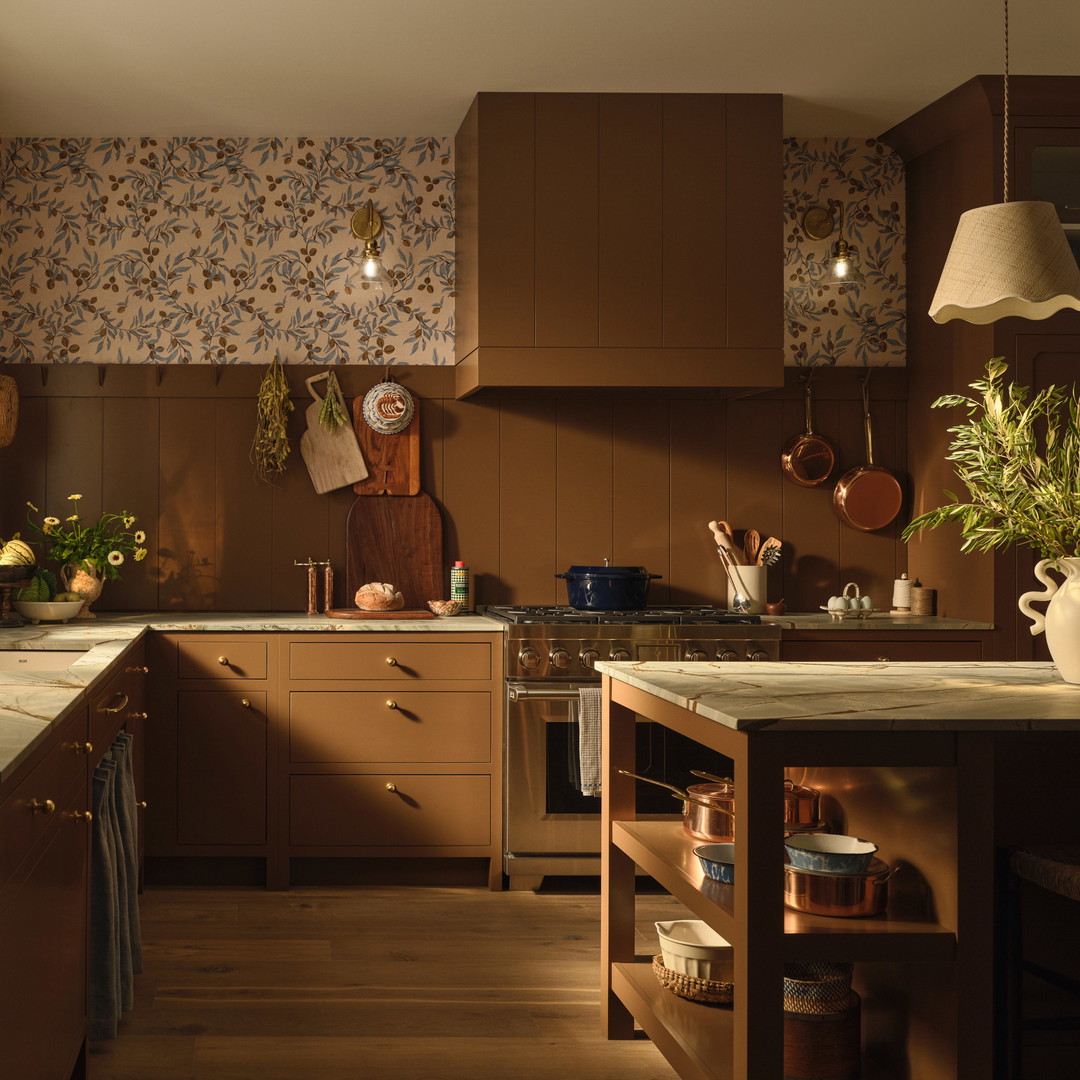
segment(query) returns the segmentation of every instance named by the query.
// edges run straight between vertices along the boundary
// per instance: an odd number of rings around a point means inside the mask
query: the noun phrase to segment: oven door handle
[[[516,683],[510,682],[508,686],[508,696],[511,701],[530,700],[577,700],[579,696],[579,685],[567,686],[562,685],[538,687],[522,683]]]

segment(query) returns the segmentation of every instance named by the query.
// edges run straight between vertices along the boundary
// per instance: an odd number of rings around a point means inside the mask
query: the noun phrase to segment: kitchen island
[[[854,988],[862,997],[863,1077],[990,1078],[1004,1056],[1001,1016],[1003,929],[998,901],[1001,853],[1023,842],[1069,839],[1073,828],[1067,794],[1080,741],[1080,687],[1063,683],[1052,665],[1020,663],[656,664],[603,663],[605,725],[602,939],[603,1021],[610,1038],[630,1038],[636,1019],[683,1077],[765,1080],[783,1075],[784,1024],[782,982],[785,962],[836,961],[855,963]],[[660,723],[731,758],[738,796],[734,885],[705,880],[681,824],[634,819],[634,782],[617,770],[635,770],[634,731],[638,716]],[[858,835],[878,844],[878,856],[900,870],[890,883],[889,905],[881,916],[851,919],[806,914],[785,908],[780,792],[784,777],[819,789],[829,831]],[[635,865],[647,872],[734,945],[735,1004],[723,1009],[686,1001],[661,988],[644,956],[636,956],[632,931]]]

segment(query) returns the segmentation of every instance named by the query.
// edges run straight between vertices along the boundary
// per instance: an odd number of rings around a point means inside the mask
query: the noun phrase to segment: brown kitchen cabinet
[[[283,795],[279,805],[280,868],[293,858],[343,857],[360,858],[479,858],[488,860],[489,887],[502,888],[502,640],[499,634],[410,633],[306,636],[281,639],[279,716],[282,726],[276,782]]]
[[[854,989],[862,995],[862,1078],[918,1076],[924,1080],[972,1080],[992,1075],[994,1047],[993,948],[973,945],[991,940],[993,920],[993,804],[987,777],[993,766],[992,735],[922,732],[803,731],[735,730],[605,675],[604,846],[602,852],[602,1023],[608,1038],[630,1039],[638,1023],[681,1077],[699,1080],[779,1080],[783,1072],[782,980],[785,962],[844,961],[855,963]],[[634,727],[642,716],[732,758],[739,800],[734,886],[704,879],[681,822],[636,821],[633,781],[616,770],[634,768]],[[783,907],[783,857],[779,794],[785,775],[823,791],[823,817],[840,811],[846,832],[874,838],[887,862],[905,867],[891,882],[889,906],[881,918],[830,918],[794,912]],[[732,1008],[712,1008],[680,999],[661,987],[651,969],[651,954],[635,955],[634,868],[640,868],[733,945],[735,996]]]
[[[846,661],[916,662],[979,661],[987,658],[991,631],[900,631],[892,633],[872,631],[784,631],[781,640],[781,659],[794,662],[805,661],[841,662]]]
[[[760,387],[782,385],[782,234],[776,210],[782,204],[782,99],[781,95],[524,93],[480,93],[457,132],[457,293],[456,394],[461,398],[483,387]]]
[[[147,854],[161,858],[229,857],[272,859],[270,767],[273,734],[274,675],[272,659],[275,639],[272,635],[156,633],[150,636],[148,664],[151,670],[151,723],[146,750],[147,786],[152,795],[147,824]]]
[[[64,1080],[86,1076],[87,997],[86,986],[88,879],[90,830],[87,759],[89,720],[85,703],[53,735],[37,764],[0,804],[0,833],[5,838],[0,854],[0,953],[11,976],[0,981],[0,1026],[5,1076]]]

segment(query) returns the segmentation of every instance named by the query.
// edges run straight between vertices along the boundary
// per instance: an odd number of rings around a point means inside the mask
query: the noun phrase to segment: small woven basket
[[[783,984],[783,1008],[785,1012],[809,1015],[824,1015],[841,1012],[847,1007],[850,993],[853,965],[849,963],[813,962],[813,963],[786,963]]]
[[[655,955],[652,962],[653,971],[664,988],[680,997],[703,1004],[718,1005],[727,1005],[733,1001],[734,984],[704,979],[675,972],[664,965],[662,955]]]

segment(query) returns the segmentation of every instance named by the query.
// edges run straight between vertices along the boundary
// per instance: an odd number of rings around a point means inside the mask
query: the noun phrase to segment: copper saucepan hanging
[[[896,477],[887,469],[874,463],[873,454],[871,418],[869,407],[869,371],[862,381],[864,424],[867,455],[867,464],[850,469],[837,483],[833,497],[834,508],[843,523],[857,530],[869,532],[884,528],[893,521],[899,512],[902,501],[902,492]]]
[[[814,376],[812,371],[803,377],[804,386],[806,431],[790,440],[782,453],[781,462],[784,474],[798,486],[811,487],[820,485],[832,474],[836,462],[834,449],[828,441],[813,431],[812,412],[812,383]]]

